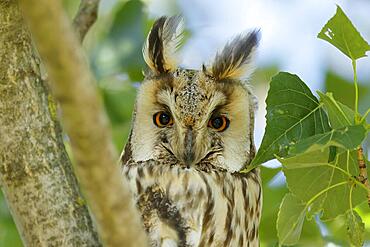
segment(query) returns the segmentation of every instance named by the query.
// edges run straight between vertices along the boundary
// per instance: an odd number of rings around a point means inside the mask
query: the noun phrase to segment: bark
[[[84,38],[91,26],[93,25],[97,18],[98,8],[99,4],[99,0],[81,0],[79,8],[76,16],[73,22],[74,27],[81,42]]]
[[[60,1],[39,0],[36,5],[33,1],[21,0],[21,4],[24,16],[27,20],[44,64],[49,75],[53,93],[60,104],[62,110],[64,127],[70,138],[74,159],[76,164],[75,169],[85,195],[97,222],[99,232],[104,244],[108,246],[145,246],[147,242],[146,235],[141,226],[139,214],[135,208],[127,182],[123,177],[117,162],[118,158],[113,146],[106,116],[103,111],[101,100],[98,96],[95,85],[95,81],[89,70],[88,66],[73,30],[62,8]]]
[[[357,149],[357,159],[359,167],[359,173],[358,180],[365,185],[366,188],[368,189],[367,194],[367,201],[369,208],[370,206],[370,185],[368,177],[367,170],[366,162],[364,158],[363,151],[363,149],[360,145]]]
[[[39,61],[32,48],[30,36],[24,25],[17,1],[11,0],[0,0],[0,184],[22,239],[25,246],[100,246],[90,215],[78,189],[78,185],[73,173],[71,163],[64,148],[61,130],[56,119],[55,107],[40,76]]]

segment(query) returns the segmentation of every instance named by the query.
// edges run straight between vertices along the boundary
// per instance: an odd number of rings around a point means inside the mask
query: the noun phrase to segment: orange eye
[[[230,123],[229,119],[224,116],[214,116],[216,117],[212,117],[209,121],[208,126],[214,129],[219,132],[221,132],[225,130],[229,127],[229,123]]]
[[[153,121],[155,125],[161,128],[165,127],[170,126],[173,124],[173,120],[170,114],[162,111],[161,112],[157,112],[157,113],[153,115]]]

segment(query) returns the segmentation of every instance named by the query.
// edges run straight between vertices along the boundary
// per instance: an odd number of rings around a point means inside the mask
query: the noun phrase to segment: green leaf
[[[332,179],[333,171],[330,167],[327,167],[329,156],[329,149],[325,149],[323,150],[317,150],[313,152],[305,153],[291,157],[292,158],[279,159],[283,166],[283,171],[286,178],[287,185],[289,190],[304,202],[308,202],[320,192],[326,189],[330,184]],[[316,199],[315,204],[309,210],[309,216],[311,216],[322,209],[322,205],[325,199],[325,195]]]
[[[305,217],[306,208],[305,204],[292,194],[288,193],[290,194],[286,194],[280,206],[277,222],[277,228],[278,236],[280,244],[287,245],[292,245],[298,242],[300,237]]]
[[[350,20],[339,6],[337,6],[336,14],[327,22],[318,35],[318,38],[325,40],[337,48],[350,58],[351,60],[355,60],[362,57],[366,57],[366,52],[370,50],[369,44],[365,41],[361,35],[356,29]]]
[[[295,156],[282,158],[278,157],[277,159],[284,165],[284,168],[289,169],[294,169],[305,168],[309,167],[322,166],[326,165],[329,161],[329,149],[327,148],[325,149],[318,149],[310,152],[306,152],[294,155]]]
[[[317,92],[320,97],[320,101],[324,106],[324,107],[328,114],[331,126],[336,129],[355,124],[354,123],[355,112],[345,105],[335,100],[332,94],[333,93],[329,93],[323,94],[322,92],[318,91]]]
[[[364,240],[364,236],[365,226],[361,218],[356,211],[352,210],[349,210],[346,215],[346,219],[347,233],[350,240],[350,241],[354,246],[359,247],[363,246]]]
[[[259,232],[260,232],[260,240],[268,246],[272,245],[274,243],[278,242],[276,228],[277,214],[276,210],[280,205],[283,198],[288,191],[285,185],[279,186],[270,186],[271,180],[282,170],[279,168],[272,169],[268,168],[263,168],[265,169],[261,169],[261,180],[263,184],[263,205],[268,205],[270,206],[263,207],[262,210]]]
[[[349,151],[339,150],[338,154],[333,162],[328,162],[330,153],[328,148],[322,150],[318,150],[297,155],[290,158],[279,159],[283,166],[283,171],[286,177],[287,185],[291,192],[304,202],[316,202],[308,210],[309,216],[320,211],[324,211],[320,219],[325,220],[332,219],[346,212],[350,207],[350,198],[352,198],[352,206],[358,205],[366,199],[366,192],[363,187],[357,186],[352,189],[352,194],[350,197],[350,190],[353,183],[350,182],[352,177],[359,175],[356,158],[356,151]],[[343,184],[339,186],[331,187],[336,184]],[[316,200],[312,201],[313,197]],[[321,192],[326,191],[325,194]]]
[[[293,156],[305,152],[311,152],[317,150],[321,150],[333,146],[341,148],[347,150],[353,150],[357,148],[362,142],[366,136],[366,128],[362,125],[358,125],[354,126],[349,126],[339,129],[334,129],[330,131],[325,133],[312,136],[300,141],[296,144],[290,147],[289,151],[289,155]]]
[[[307,86],[298,76],[285,72],[281,72],[273,77],[271,82],[270,87],[266,101],[267,107],[266,122],[267,122],[264,136],[260,147],[251,165],[255,166],[274,158],[276,156],[283,157],[287,155],[289,146],[297,142],[310,136],[326,132],[330,130],[327,117],[325,113],[322,109],[318,101]]]
[[[331,167],[333,172],[333,176],[330,182],[329,186],[334,184],[344,182],[348,182],[343,186],[337,187],[330,190],[326,195],[326,199],[323,205],[323,213],[321,217],[323,221],[331,220],[335,218],[340,215],[343,215],[350,207],[352,198],[352,206],[354,207],[366,200],[366,190],[361,186],[358,185],[352,186],[355,184],[349,179],[358,176],[359,172],[357,160],[357,151],[348,151],[338,154],[336,160],[329,164],[335,165],[336,168]],[[346,174],[342,171],[349,172]],[[353,186],[352,190],[352,195],[351,192],[351,187]]]

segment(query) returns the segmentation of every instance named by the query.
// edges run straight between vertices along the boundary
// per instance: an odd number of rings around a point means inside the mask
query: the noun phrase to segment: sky
[[[349,59],[345,57],[324,41],[315,37],[330,17],[334,15],[336,8],[336,4],[340,5],[344,11],[354,23],[366,40],[370,40],[370,23],[368,19],[370,11],[370,1],[360,0],[353,1],[313,0],[301,0],[297,1],[289,0],[218,0],[177,0],[179,10],[185,17],[186,25],[191,31],[192,35],[184,47],[183,51],[184,66],[198,68],[205,61],[209,61],[220,48],[231,38],[241,32],[257,28],[261,28],[262,38],[257,59],[257,65],[264,67],[274,65],[278,65],[280,69],[298,74],[313,90],[320,89],[324,79],[324,73],[328,67],[337,68],[339,74],[349,79],[353,78]],[[149,5],[149,12],[154,17],[174,14],[174,1],[168,0],[150,0]],[[370,77],[370,59],[361,59],[358,65],[359,80]]]
[[[223,47],[226,42],[239,33],[254,29],[261,29],[262,37],[256,59],[256,67],[264,67],[277,66],[279,70],[297,74],[313,91],[322,90],[326,71],[331,69],[351,82],[353,77],[350,59],[326,42],[317,38],[317,35],[325,24],[335,13],[338,4],[352,21],[365,39],[370,41],[370,23],[369,19],[370,7],[370,1],[360,0],[353,1],[337,0],[301,0],[297,1],[289,0],[205,0],[148,0],[148,13],[154,18],[164,15],[172,15],[179,12],[184,16],[187,28],[192,32],[190,38],[181,50],[184,67],[198,69],[202,63],[209,61],[213,58],[217,51]],[[262,92],[256,92],[259,99],[259,109],[256,115],[256,142],[257,148],[262,141],[265,123],[265,107],[264,102],[266,95],[266,87]],[[369,84],[370,72],[370,59],[364,58],[357,61],[358,79]],[[279,162],[273,161],[270,165],[277,165]]]

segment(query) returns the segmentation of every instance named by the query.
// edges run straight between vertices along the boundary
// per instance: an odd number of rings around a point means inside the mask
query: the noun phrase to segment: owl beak
[[[194,149],[194,134],[192,129],[190,128],[189,127],[186,131],[184,141],[184,149],[183,160],[188,168],[193,164],[195,156]]]

